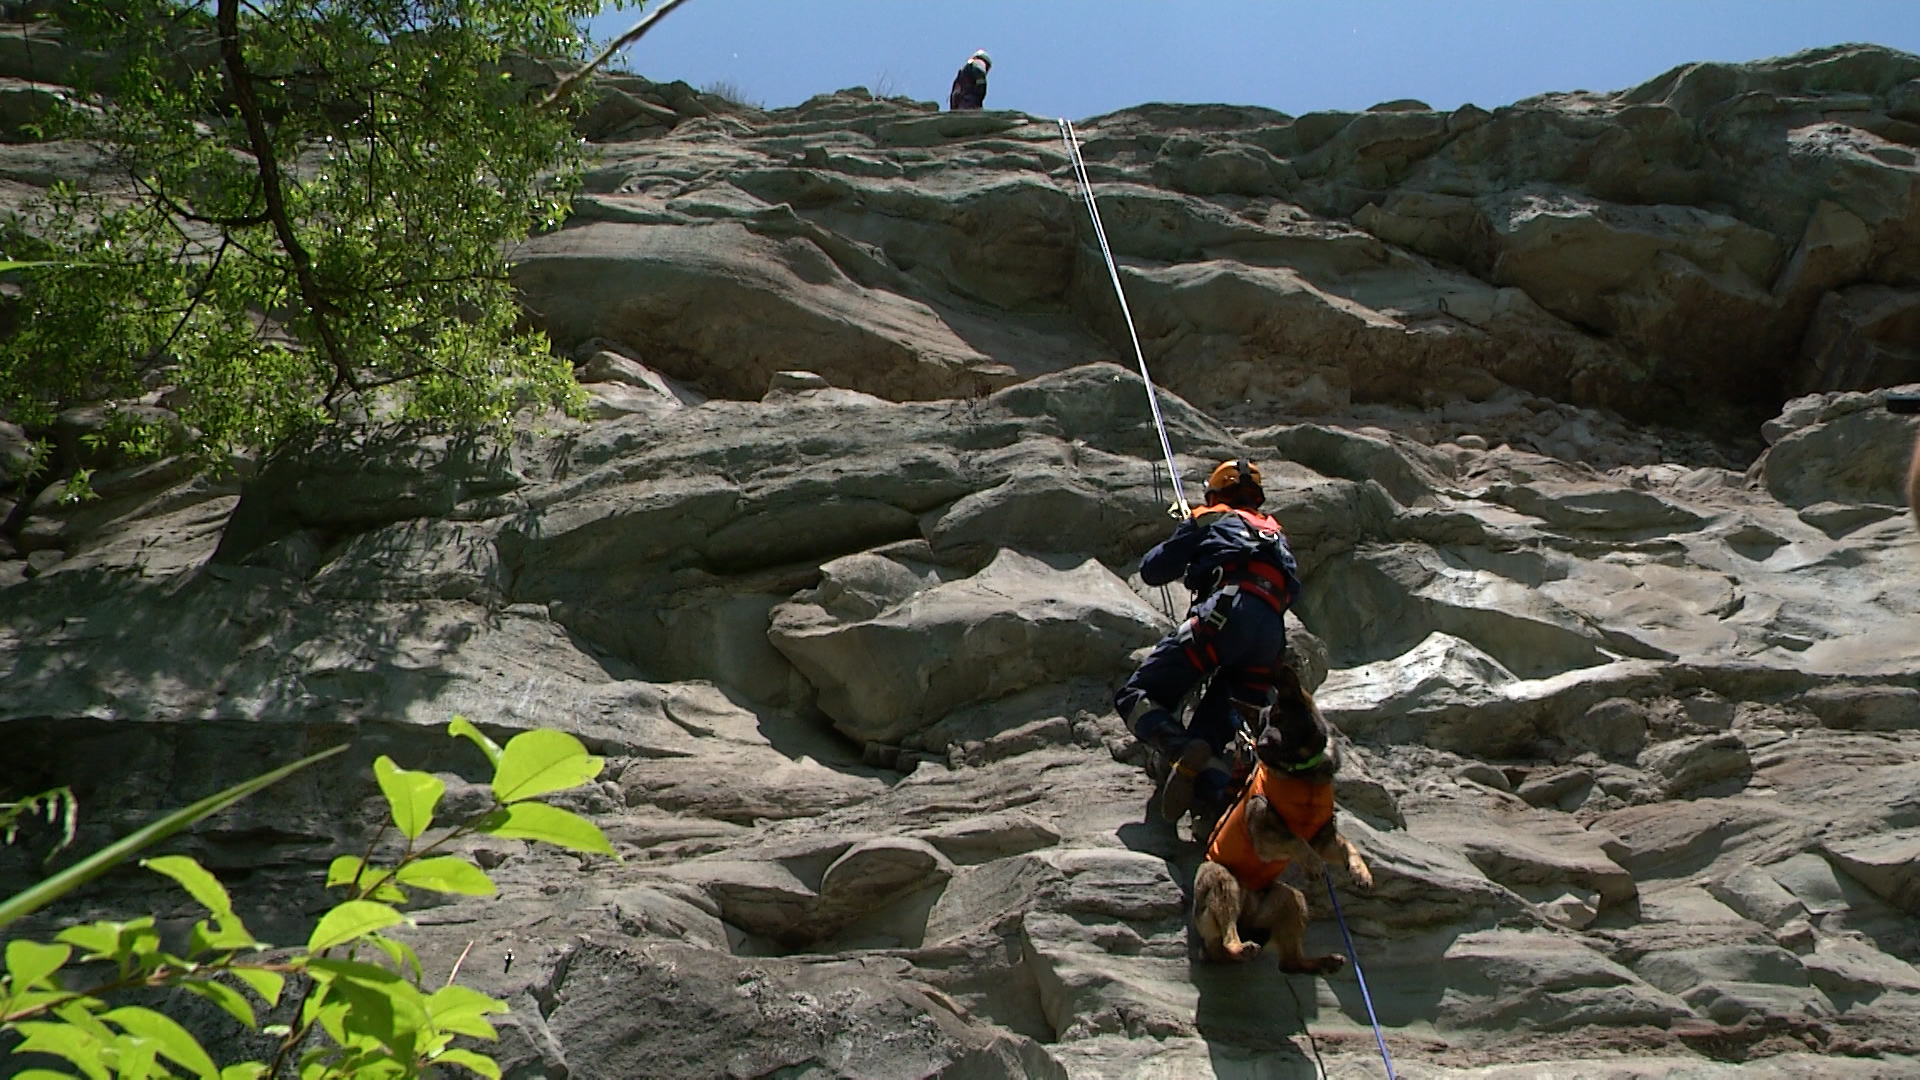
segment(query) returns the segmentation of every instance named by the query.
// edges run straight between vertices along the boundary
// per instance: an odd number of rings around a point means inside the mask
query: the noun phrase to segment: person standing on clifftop
[[[985,50],[977,50],[960,69],[953,82],[950,94],[950,111],[983,109],[987,90],[987,75],[993,61]]]
[[[1249,726],[1276,699],[1275,670],[1283,661],[1287,641],[1283,615],[1301,591],[1296,562],[1279,523],[1258,511],[1264,502],[1260,470],[1244,459],[1221,462],[1210,474],[1203,505],[1141,560],[1142,582],[1155,587],[1182,577],[1193,598],[1188,619],[1160,642],[1115,695],[1115,707],[1136,737],[1161,756],[1169,771],[1161,798],[1162,816],[1174,823],[1191,808],[1197,820],[1215,818],[1225,805],[1231,777],[1208,763],[1225,754],[1243,715]],[[1194,709],[1190,726],[1183,727],[1173,714],[1184,696],[1210,673],[1215,677]]]

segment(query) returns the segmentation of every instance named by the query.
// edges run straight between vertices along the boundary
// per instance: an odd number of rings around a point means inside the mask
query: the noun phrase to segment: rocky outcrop
[[[1503,386],[1643,418],[1750,425],[1791,392],[1861,389],[1915,379],[1916,165],[1920,126],[1899,116],[1920,59],[1883,49],[1848,45],[1754,65],[1688,65],[1626,92],[1543,96],[1489,112],[1469,106],[1448,115],[1414,106],[1292,117],[1261,109],[1139,107],[1078,125],[1149,360],[1182,395],[1209,408],[1245,403],[1312,415],[1371,400],[1415,404],[1486,400]],[[772,113],[691,114],[607,141],[572,228],[531,242],[518,272],[530,306],[562,342],[597,335],[626,341],[668,372],[729,396],[757,396],[773,367],[814,368],[837,384],[898,397],[965,395],[1120,347],[1125,340],[1053,123],[1006,112],[956,118],[852,90]],[[756,322],[791,332],[756,336]]]
[[[256,931],[292,941],[309,931],[326,862],[365,845],[380,812],[367,766],[380,753],[443,777],[450,807],[474,798],[472,752],[439,731],[458,712],[498,737],[539,725],[571,731],[608,760],[599,782],[565,796],[612,838],[619,862],[475,840],[501,895],[418,908],[409,932],[428,968],[512,1001],[499,1052],[511,1075],[1133,1076],[1358,1074],[1378,1066],[1357,983],[1198,962],[1185,915],[1199,845],[1156,813],[1141,750],[1109,709],[1112,685],[1187,601],[1134,575],[1137,557],[1168,530],[1171,492],[1139,378],[1101,359],[1122,339],[1052,125],[1013,113],[951,114],[849,91],[769,113],[621,76],[581,122],[602,153],[569,227],[533,240],[515,262],[530,314],[578,359],[589,411],[464,440],[390,428],[337,432],[210,479],[172,463],[98,463],[91,502],[23,486],[25,432],[0,424],[0,611],[0,792],[73,783],[82,803],[80,851],[262,767],[340,741],[354,749],[176,841],[226,878]],[[1141,106],[1080,128],[1150,362],[1183,478],[1229,455],[1257,459],[1308,584],[1289,626],[1292,658],[1344,740],[1340,825],[1373,866],[1375,889],[1341,896],[1392,1051],[1410,1075],[1903,1076],[1920,1069],[1920,886],[1914,877],[1920,804],[1920,539],[1900,505],[1916,420],[1886,412],[1881,384],[1909,378],[1918,60],[1852,46],[1757,65],[1689,65],[1640,88],[1441,114],[1414,103],[1294,118],[1256,108]],[[178,914],[179,897],[121,871],[26,929],[93,915]],[[78,147],[0,144],[8,199],[78,168]],[[0,891],[35,878],[43,844],[0,847]],[[1313,945],[1341,949],[1323,890],[1292,871],[1314,908]],[[62,418],[74,448],[89,416]]]
[[[501,735],[536,725],[570,730],[610,760],[602,782],[570,797],[614,839],[622,864],[476,843],[503,896],[422,910],[413,933],[429,966],[447,967],[468,944],[516,963],[468,963],[473,984],[516,1001],[508,1061],[593,1074],[630,1069],[631,1054],[884,1075],[907,1053],[918,1075],[1102,1076],[1199,1069],[1220,1053],[1281,1070],[1313,1049],[1359,1068],[1369,1042],[1352,984],[1193,961],[1184,910],[1197,847],[1148,809],[1153,795],[1107,696],[1134,651],[1171,625],[1161,593],[1127,582],[1135,556],[1166,529],[1143,387],[1123,369],[1100,364],[1040,377],[976,400],[893,402],[790,374],[762,402],[684,401],[642,364],[601,352],[584,369],[656,398],[654,407],[489,444],[392,433],[316,442],[222,486],[159,467],[99,477],[108,499],[39,513],[23,537],[43,559],[0,562],[0,710],[10,788],[75,781],[84,807],[83,848],[156,810],[304,748],[351,740],[352,759],[226,814],[187,841],[216,870],[240,872],[261,924],[297,937],[324,862],[374,820],[365,764],[380,752],[442,773],[456,801],[473,764],[437,730],[456,711]],[[1170,396],[1162,400],[1187,476],[1229,453],[1255,455],[1307,573],[1300,663],[1331,663],[1319,700],[1350,746],[1338,796],[1378,884],[1343,901],[1398,1057],[1410,1062],[1577,1060],[1631,1037],[1647,1070],[1698,1068],[1695,1050],[1759,1061],[1791,1045],[1860,1056],[1860,1076],[1904,1069],[1920,995],[1910,813],[1920,790],[1910,571],[1920,540],[1892,507],[1900,477],[1870,464],[1913,439],[1869,394],[1801,400],[1767,428],[1776,443],[1750,474],[1664,464],[1597,469],[1504,447],[1429,446],[1390,429],[1297,424],[1235,429]],[[155,904],[153,889],[133,873],[111,877],[58,918]],[[621,1005],[637,993],[699,1010],[697,1025]],[[5,848],[5,881],[30,877],[33,849]]]

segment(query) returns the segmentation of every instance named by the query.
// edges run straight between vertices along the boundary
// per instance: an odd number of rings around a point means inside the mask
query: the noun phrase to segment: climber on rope
[[[969,59],[959,70],[952,84],[950,92],[950,111],[975,110],[983,109],[987,88],[987,78],[992,62],[987,52],[983,49],[975,51]]]
[[[1265,499],[1259,470],[1245,459],[1224,461],[1211,472],[1202,506],[1141,560],[1140,572],[1143,582],[1156,587],[1182,577],[1193,598],[1186,621],[1161,641],[1115,695],[1116,709],[1137,738],[1159,755],[1168,769],[1160,809],[1170,823],[1192,810],[1197,822],[1215,820],[1231,798],[1232,778],[1222,760],[1242,723],[1250,727],[1275,700],[1275,670],[1283,661],[1286,639],[1283,615],[1301,591],[1296,564],[1279,522],[1258,511]],[[1210,673],[1214,677],[1184,728],[1173,714],[1185,695]]]

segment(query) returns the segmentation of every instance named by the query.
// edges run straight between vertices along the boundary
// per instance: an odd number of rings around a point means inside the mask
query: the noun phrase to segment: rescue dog
[[[1212,832],[1205,861],[1194,878],[1193,917],[1209,960],[1248,960],[1258,955],[1262,946],[1241,936],[1270,936],[1282,972],[1319,974],[1337,972],[1347,961],[1342,954],[1308,957],[1303,949],[1309,909],[1302,891],[1277,879],[1290,863],[1299,862],[1310,878],[1319,876],[1330,861],[1344,865],[1355,886],[1371,889],[1372,876],[1360,853],[1335,829],[1332,784],[1340,756],[1328,725],[1290,668],[1280,665],[1279,698],[1256,745],[1257,765],[1238,801]]]

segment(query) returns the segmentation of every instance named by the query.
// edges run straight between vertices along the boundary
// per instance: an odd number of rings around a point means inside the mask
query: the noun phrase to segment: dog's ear
[[[1276,676],[1274,680],[1277,699],[1283,703],[1297,701],[1310,711],[1315,708],[1313,696],[1302,683],[1296,670],[1283,659],[1276,667]]]

